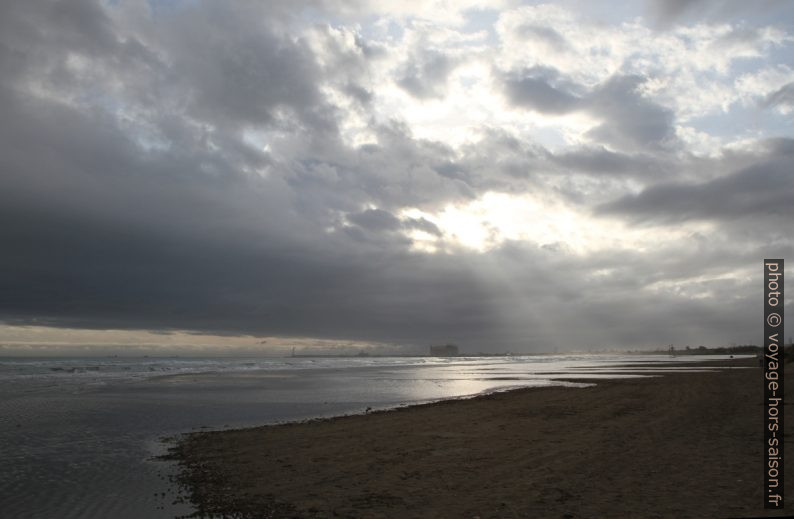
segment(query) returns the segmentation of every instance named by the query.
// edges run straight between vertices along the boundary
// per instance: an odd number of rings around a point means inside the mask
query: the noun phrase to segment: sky
[[[794,257],[794,4],[784,1],[649,0],[618,7],[615,2],[285,0],[272,2],[21,0],[0,3],[0,354],[46,345],[54,350],[84,344],[134,351],[140,344],[188,347],[198,344],[269,352],[295,344],[325,348],[369,346],[404,351],[452,341],[468,352],[530,352],[760,344],[762,331],[762,259]]]

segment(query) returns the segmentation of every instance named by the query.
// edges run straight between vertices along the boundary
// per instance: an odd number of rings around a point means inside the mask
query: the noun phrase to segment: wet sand
[[[697,373],[673,373],[657,378],[610,380],[585,389],[555,388],[523,389],[465,400],[449,401],[370,414],[229,431],[192,433],[183,437],[172,452],[182,467],[181,484],[200,512],[230,517],[457,517],[476,518],[543,517],[747,517],[767,515],[762,507],[762,374],[754,360],[718,363],[749,368]],[[794,503],[792,463],[787,463],[787,498]],[[790,442],[793,418],[785,425],[789,461],[794,455]],[[791,391],[787,391],[787,409],[794,401]]]

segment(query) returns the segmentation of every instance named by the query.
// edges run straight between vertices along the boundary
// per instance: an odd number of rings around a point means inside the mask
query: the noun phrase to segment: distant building
[[[451,344],[447,344],[445,345],[440,345],[430,346],[430,355],[435,356],[455,356],[459,354],[458,346]]]

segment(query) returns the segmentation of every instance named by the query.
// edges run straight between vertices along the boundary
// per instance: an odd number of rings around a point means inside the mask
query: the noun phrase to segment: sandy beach
[[[171,453],[182,466],[181,485],[201,513],[233,517],[455,517],[476,518],[547,517],[743,517],[785,515],[765,512],[762,506],[762,375],[754,359],[719,363],[740,368],[701,373],[670,373],[662,377],[600,381],[589,389],[547,388],[527,389],[354,416],[237,430],[193,433],[183,437]],[[786,425],[786,444],[790,444],[791,420]],[[786,485],[788,499],[794,499],[789,478]],[[787,406],[794,401],[789,390]]]

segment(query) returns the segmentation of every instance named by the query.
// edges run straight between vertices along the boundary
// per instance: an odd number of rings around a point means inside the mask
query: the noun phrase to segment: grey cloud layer
[[[638,220],[652,220],[660,223],[678,222],[697,219],[723,221],[746,220],[774,230],[782,230],[794,217],[794,206],[791,202],[791,196],[794,191],[794,173],[791,168],[794,163],[794,139],[780,139],[769,143],[768,158],[763,158],[750,167],[704,183],[662,183],[654,185],[636,195],[627,196],[603,206],[602,212],[627,215]]]
[[[672,111],[648,99],[637,91],[646,78],[633,75],[616,75],[597,87],[588,89],[562,78],[558,71],[547,67],[536,67],[505,79],[504,86],[507,97],[513,104],[531,109],[544,114],[564,114],[580,110],[585,111],[604,121],[589,133],[596,142],[606,143],[618,149],[627,150],[670,147],[675,141]]]
[[[790,141],[776,141],[762,152],[743,154],[741,170],[720,176],[723,162],[691,159],[672,133],[673,112],[637,92],[644,78],[620,75],[588,89],[550,68],[538,68],[503,77],[506,95],[514,104],[552,115],[583,109],[603,122],[589,134],[590,144],[551,151],[499,128],[482,128],[482,140],[456,150],[443,143],[416,138],[401,120],[368,122],[378,144],[351,146],[340,135],[344,109],[326,91],[333,87],[355,101],[364,115],[375,94],[362,77],[388,51],[358,34],[355,49],[334,46],[329,27],[319,26],[329,56],[320,61],[305,38],[283,29],[296,21],[289,3],[197,3],[165,7],[153,14],[137,3],[116,7],[85,0],[77,2],[10,2],[0,6],[0,196],[0,320],[11,323],[104,328],[183,329],[212,332],[295,335],[420,343],[454,340],[472,350],[546,350],[682,342],[745,340],[755,314],[746,310],[754,280],[699,281],[687,289],[711,294],[704,298],[663,285],[666,281],[745,268],[768,251],[790,253],[790,240],[769,241],[784,233],[792,212],[773,213],[763,208],[791,197]],[[646,253],[624,249],[581,257],[556,248],[509,241],[486,254],[462,249],[436,255],[413,253],[405,231],[419,230],[442,239],[444,231],[428,219],[401,217],[400,208],[439,209],[450,203],[475,200],[487,191],[562,197],[598,218],[606,216],[649,227],[704,218],[719,224],[719,237],[696,236]],[[418,99],[443,97],[447,79],[459,58],[436,52],[414,52],[392,81]],[[755,218],[769,226],[738,252],[729,238],[744,235]],[[551,27],[533,26],[523,29],[564,51],[568,46]],[[718,171],[709,180],[690,181],[703,171]],[[674,338],[666,338],[670,321],[680,327]],[[773,103],[787,103],[784,92]]]

